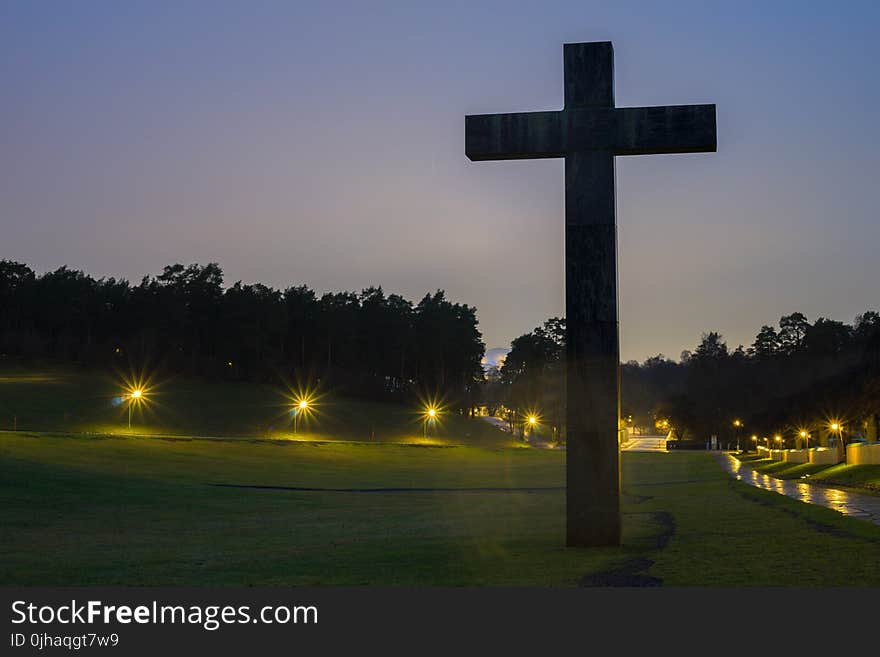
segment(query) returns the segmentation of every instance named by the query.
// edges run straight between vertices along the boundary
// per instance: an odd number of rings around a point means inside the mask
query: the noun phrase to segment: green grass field
[[[564,450],[528,449],[482,421],[448,414],[425,441],[417,409],[343,400],[327,394],[317,400],[314,420],[293,437],[285,389],[251,384],[209,384],[181,379],[156,383],[150,392],[150,403],[127,430],[126,406],[112,403],[122,387],[118,378],[55,368],[23,369],[4,364],[0,371],[0,427],[18,431],[0,431],[0,585],[649,585],[880,585],[875,559],[880,547],[880,527],[734,482],[707,453],[623,454],[623,547],[585,550],[564,549]]]
[[[880,584],[876,562],[880,541],[880,527],[734,482],[707,453],[624,454],[624,546],[617,548],[582,550],[564,548],[563,451],[557,450],[501,449],[272,441],[70,437],[10,432],[0,434],[0,550],[0,585],[515,585],[570,586],[589,584],[872,586]],[[215,484],[331,489],[232,488]]]

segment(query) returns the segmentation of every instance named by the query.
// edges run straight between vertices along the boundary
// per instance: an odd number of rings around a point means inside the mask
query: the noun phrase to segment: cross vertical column
[[[619,359],[615,203],[615,158],[610,152],[569,153],[565,158],[566,246],[566,316],[567,404],[566,415],[567,545],[573,547],[620,545],[621,537],[620,508],[620,457],[618,440],[619,406]]]
[[[615,157],[609,150],[569,151],[565,158],[567,380],[566,440],[567,530],[566,545],[574,547],[607,546],[619,545],[621,538],[620,507],[620,459],[618,439],[619,415],[619,341],[618,336],[615,195]],[[565,110],[614,107],[613,51],[611,43],[583,43],[564,45]],[[577,124],[567,120],[570,137]]]
[[[566,467],[567,489],[567,545],[576,547],[620,545],[619,357],[615,201],[615,155],[712,152],[716,150],[715,105],[694,105],[616,109],[614,99],[613,45],[609,42],[564,44],[564,107],[563,111],[473,115],[465,117],[465,152],[472,161],[565,157],[567,382],[567,444]]]

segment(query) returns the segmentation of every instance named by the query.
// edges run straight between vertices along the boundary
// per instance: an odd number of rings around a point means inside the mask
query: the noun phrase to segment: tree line
[[[695,350],[683,352],[677,362],[660,354],[642,362],[632,361],[621,364],[621,416],[643,432],[653,432],[664,420],[676,438],[701,444],[713,434],[726,441],[750,441],[752,436],[781,435],[789,446],[795,446],[800,428],[819,429],[833,419],[844,422],[850,437],[880,430],[880,314],[868,310],[849,324],[822,317],[811,323],[800,311],[782,316],[777,325],[762,325],[751,345],[729,348],[720,332],[705,332]],[[555,318],[513,341],[505,363],[487,386],[487,399],[519,417],[537,408],[564,432],[564,320]]]
[[[701,440],[712,434],[745,443],[756,437],[779,435],[790,448],[802,443],[799,431],[827,433],[827,427],[833,420],[846,426],[845,439],[877,432],[880,420],[880,315],[873,310],[857,315],[853,325],[822,317],[812,323],[800,312],[782,316],[777,326],[763,325],[751,346],[730,349],[718,332],[705,333],[694,351],[682,354],[673,388],[659,398],[654,415],[668,418],[679,438]]]
[[[525,428],[524,419],[533,414],[540,417],[542,426],[548,427],[552,438],[558,440],[564,437],[565,385],[565,320],[554,316],[532,331],[518,337],[511,342],[511,348],[500,368],[495,372],[489,373],[483,397],[490,414],[503,417],[510,425],[510,429],[523,435]]]
[[[172,373],[247,381],[294,381],[302,385],[330,387],[348,394],[385,399],[403,399],[413,395],[444,398],[447,404],[461,411],[471,408],[483,374],[481,364],[484,348],[474,307],[449,301],[442,290],[426,294],[417,304],[375,286],[356,292],[330,292],[320,295],[303,285],[277,289],[260,283],[224,285],[223,271],[217,263],[166,266],[157,276],[144,276],[138,285],[118,278],[96,278],[67,266],[38,275],[26,264],[4,259],[0,263],[0,354],[19,359],[52,359],[96,367],[124,365]]]

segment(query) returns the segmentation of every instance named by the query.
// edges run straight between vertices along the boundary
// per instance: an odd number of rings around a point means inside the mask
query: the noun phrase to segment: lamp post
[[[433,423],[436,418],[438,413],[437,409],[433,407],[429,407],[426,412],[425,416],[424,427],[424,438],[427,438],[427,426],[429,422]]]
[[[138,400],[142,399],[143,394],[142,390],[138,388],[131,391],[129,395],[128,414],[128,426],[129,432],[131,429],[132,407]]]
[[[301,399],[297,404],[294,409],[294,435],[298,434],[297,433],[298,417],[301,412],[304,413],[309,409],[309,402],[305,399]]]
[[[843,455],[844,461],[846,452],[845,447],[843,444],[843,427],[842,423],[836,421],[832,421],[829,426],[832,433],[836,434],[837,438],[837,450],[839,455]]]
[[[739,419],[734,419],[733,424],[736,430],[735,433],[737,441],[737,450],[741,449],[740,448],[740,430],[743,426],[743,422]]]
[[[534,432],[535,427],[537,426],[538,420],[537,416],[533,414],[528,416],[527,420],[529,427],[529,435],[532,436]]]

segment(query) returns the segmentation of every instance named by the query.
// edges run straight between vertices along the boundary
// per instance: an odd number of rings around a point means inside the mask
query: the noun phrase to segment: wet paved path
[[[737,479],[759,488],[779,493],[803,502],[820,505],[834,510],[846,515],[870,521],[880,525],[880,497],[854,492],[831,488],[816,484],[810,484],[795,480],[782,480],[757,472],[742,464],[731,455],[723,453],[716,453],[716,458],[725,470]]]

